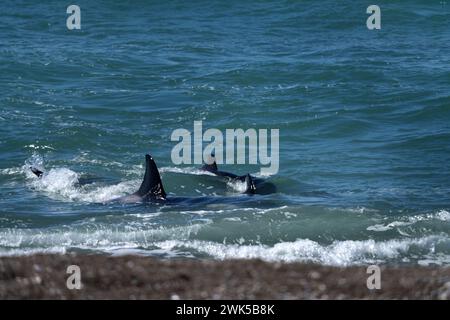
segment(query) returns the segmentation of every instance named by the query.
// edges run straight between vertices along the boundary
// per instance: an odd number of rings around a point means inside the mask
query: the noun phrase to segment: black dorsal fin
[[[149,197],[159,199],[166,199],[166,194],[164,190],[160,175],[155,162],[150,155],[146,154],[145,159],[146,157],[146,169],[143,181],[137,193],[140,197]]]
[[[211,154],[205,162],[207,163],[200,169],[211,172],[217,172],[218,170],[217,163],[216,165],[215,155],[216,154],[212,153]]]

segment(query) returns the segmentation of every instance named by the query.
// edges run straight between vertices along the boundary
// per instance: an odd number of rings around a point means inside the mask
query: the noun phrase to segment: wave
[[[39,229],[26,229],[8,228],[0,229],[0,255],[19,255],[37,253],[63,253],[77,251],[100,252],[117,255],[130,253],[150,256],[211,258],[220,260],[235,259],[260,259],[271,262],[304,262],[338,266],[358,265],[372,263],[408,263],[450,265],[450,237],[443,233],[413,237],[404,237],[385,240],[335,240],[329,243],[324,243],[306,238],[299,238],[293,241],[282,241],[272,244],[264,244],[258,241],[249,244],[242,238],[236,238],[229,244],[226,237],[221,241],[207,240],[209,229],[218,227],[213,219],[197,219],[196,224],[168,227],[157,226],[157,221],[153,219],[146,219],[137,224],[119,222],[115,224],[108,220],[104,223],[97,223],[94,218],[67,226]],[[437,212],[433,217],[448,219],[448,211]],[[223,217],[235,221],[240,221],[238,217]],[[160,219],[161,213],[152,214],[155,219]],[[200,211],[197,215],[204,215],[207,211]],[[134,219],[137,215],[129,215],[130,219]]]
[[[295,241],[277,243],[272,246],[260,244],[247,245],[218,243],[213,241],[180,239],[199,232],[201,225],[168,229],[126,232],[117,232],[101,230],[88,235],[76,232],[58,232],[51,234],[39,234],[35,235],[20,233],[2,234],[7,237],[1,243],[0,256],[24,255],[38,253],[63,253],[80,251],[101,252],[114,255],[129,254],[136,254],[148,256],[181,257],[204,257],[222,260],[237,259],[259,259],[270,262],[299,262],[335,266],[342,266],[388,263],[408,263],[415,262],[422,265],[450,265],[450,237],[442,235],[435,235],[418,238],[393,239],[384,241],[366,240],[354,240],[336,241],[327,245],[308,239],[299,239]],[[169,240],[160,240],[164,239],[173,238]]]
[[[323,245],[308,239],[299,239],[293,242],[281,242],[272,246],[260,245],[221,244],[214,242],[194,240],[189,241],[170,240],[155,244],[161,248],[170,251],[184,249],[189,249],[220,260],[231,259],[260,259],[271,262],[281,261],[286,262],[308,262],[326,265],[343,266],[371,263],[381,263],[403,258],[405,262],[408,254],[420,254],[424,259],[430,263],[445,264],[450,262],[450,253],[448,249],[450,245],[450,237],[438,235],[412,239],[396,239],[384,241],[365,240],[357,241],[350,240],[342,241],[335,241],[329,245]],[[436,254],[438,245],[444,248],[440,254]]]
[[[444,222],[450,221],[450,212],[445,210],[437,211],[439,212],[411,216],[407,217],[403,217],[398,220],[385,224],[377,224],[369,226],[366,230],[370,231],[381,232],[390,230],[398,227],[409,226],[419,222],[435,220],[440,221],[446,221]]]
[[[187,226],[151,228],[148,224],[146,228],[119,227],[113,228],[105,226],[88,223],[77,227],[70,227],[68,226],[56,229],[0,229],[0,255],[9,255],[24,254],[28,252],[46,252],[50,250],[61,252],[71,249],[96,250],[107,252],[113,249],[152,248],[153,244],[162,241],[170,239],[188,239],[193,235],[197,234],[200,230],[209,221],[204,221],[201,223]]]

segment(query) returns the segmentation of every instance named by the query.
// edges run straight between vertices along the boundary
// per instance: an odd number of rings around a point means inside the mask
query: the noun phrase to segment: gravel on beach
[[[372,275],[367,272],[367,266],[334,267],[300,263],[270,263],[259,260],[226,260],[164,259],[136,256],[111,257],[103,255],[71,255],[36,254],[28,256],[0,257],[0,299],[441,299],[450,300],[450,267],[392,266],[381,266],[381,289],[367,289],[367,278]],[[67,280],[72,275],[66,272],[70,265],[80,266],[81,289],[67,289]]]

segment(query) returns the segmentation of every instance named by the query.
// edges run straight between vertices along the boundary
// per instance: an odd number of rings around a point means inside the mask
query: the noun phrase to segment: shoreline
[[[112,257],[103,255],[79,255],[36,254],[28,256],[0,257],[0,299],[251,299],[431,299],[450,300],[450,267],[394,266],[381,265],[381,289],[368,290],[367,285],[367,266],[335,267],[301,263],[271,263],[258,260],[228,260],[222,261],[212,260],[178,259],[165,260],[151,257],[133,256]],[[77,265],[80,269],[82,288],[69,290],[66,285],[67,280],[71,275],[66,272],[69,265]]]

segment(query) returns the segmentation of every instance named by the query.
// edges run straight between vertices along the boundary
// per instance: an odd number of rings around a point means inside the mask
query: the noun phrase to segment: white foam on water
[[[106,186],[99,186],[94,184],[82,186],[78,186],[79,178],[79,174],[67,168],[56,168],[47,172],[39,179],[32,177],[32,184],[33,189],[46,193],[49,197],[59,199],[57,200],[76,201],[98,203],[105,202],[134,192],[137,188],[139,181],[125,181],[114,185]]]
[[[186,167],[182,168],[172,167],[163,167],[159,168],[160,173],[164,173],[166,172],[183,174],[196,175],[204,175],[215,176],[213,173],[193,167]]]
[[[44,169],[44,162],[42,157],[37,154],[33,154],[33,156],[22,166],[21,171],[29,182],[28,184],[33,189],[44,193],[51,198],[63,201],[75,201],[95,203],[102,203],[134,192],[138,188],[140,181],[136,180],[125,181],[114,185],[105,186],[94,184],[79,186],[79,174],[76,172],[67,168],[53,168],[48,171]],[[28,167],[32,166],[44,171],[44,175],[40,178],[36,177]]]
[[[52,169],[46,173],[39,179],[34,179],[33,184],[36,188],[50,193],[59,193],[70,198],[73,196],[73,190],[75,185],[78,181],[79,175],[75,172],[69,169],[63,168],[56,169]]]
[[[130,255],[147,256],[154,256],[166,258],[175,258],[180,257],[187,258],[185,257],[194,258],[194,256],[188,253],[182,252],[169,252],[165,250],[159,249],[146,250],[137,248],[111,248],[105,251],[115,257]]]
[[[212,211],[204,210],[190,210],[188,211],[179,211],[179,214],[197,215],[201,216],[209,214],[211,214]]]
[[[53,247],[52,248],[48,248],[18,249],[0,249],[0,256],[6,257],[9,256],[21,256],[25,255],[44,254],[64,254],[67,252],[65,247]]]
[[[300,262],[310,262],[327,265],[342,266],[370,263],[379,263],[398,258],[412,250],[424,250],[430,253],[434,253],[436,244],[444,243],[444,245],[450,244],[449,237],[433,236],[413,239],[399,239],[376,242],[375,240],[362,240],[356,241],[352,240],[340,241],[335,241],[329,245],[323,245],[308,239],[299,239],[293,242],[284,242],[278,243],[272,246],[262,245],[223,244],[209,241],[192,240],[188,241],[170,240],[159,243],[156,245],[165,250],[190,249],[221,260],[230,259],[261,259],[267,261]],[[448,253],[441,256],[448,259]]]
[[[266,178],[266,179],[272,176],[274,176],[278,173],[273,173],[269,172],[265,173],[259,172],[254,172],[256,173],[251,173],[252,178],[253,177],[260,178]]]
[[[0,174],[5,175],[14,175],[22,173],[23,171],[22,167],[11,167],[13,168],[8,168],[0,169]]]
[[[345,208],[339,207],[333,207],[327,208],[327,210],[332,211],[336,211],[340,213],[343,212],[357,213],[360,214],[370,213],[370,214],[379,212],[379,210],[375,209],[367,208],[363,206],[360,206],[356,207],[349,207],[351,208],[343,207]]]
[[[442,211],[437,212],[434,217],[437,219],[441,220],[442,221],[450,221],[450,212],[449,212],[445,210],[440,210]]]
[[[230,218],[225,218],[222,220],[226,221],[237,222],[241,222],[242,220],[241,218],[237,217],[228,217]]]
[[[90,158],[90,156],[89,152],[83,151],[81,153],[73,158],[72,161],[76,163],[87,163],[91,164],[100,165],[103,167],[118,167],[122,168],[126,166],[122,163],[116,161],[108,160],[102,160],[94,158]],[[140,168],[142,167],[141,165]]]
[[[445,210],[441,210],[435,213],[422,214],[411,216],[406,216],[397,221],[394,221],[387,224],[377,224],[367,227],[368,232],[369,231],[382,232],[390,230],[395,228],[414,225],[419,222],[436,220],[445,222],[450,221],[450,212]]]
[[[418,264],[422,266],[438,265],[441,266],[449,266],[450,264],[450,255],[447,255],[440,254],[436,255],[426,255],[421,259],[417,261]]]
[[[386,225],[380,224],[373,225],[366,228],[366,230],[370,231],[381,232],[393,229],[393,228],[411,225],[413,223],[411,222],[407,222],[395,221]]]
[[[30,165],[39,169],[43,169],[44,167],[44,159],[39,153],[35,152],[33,152],[32,156],[28,159],[25,161],[25,165],[21,168],[28,170],[29,168]]]
[[[185,240],[197,234],[204,225],[210,223],[210,221],[202,221],[202,223],[187,226],[167,228],[124,228],[120,230],[102,226],[89,224],[76,227],[67,227],[55,230],[43,229],[0,229],[0,255],[15,255],[42,252],[65,252],[69,249],[98,250],[106,252],[110,252],[120,249],[152,248],[154,243],[171,239]]]
[[[45,145],[39,145],[32,144],[25,146],[25,147],[36,150],[57,150],[53,148],[53,147]]]
[[[227,181],[227,185],[235,191],[239,192],[240,193],[244,193],[247,189],[247,185],[245,181],[235,180],[229,180],[231,181]]]
[[[197,210],[184,210],[176,211],[177,214],[200,216],[210,215],[214,215],[219,217],[228,215],[236,213],[239,216],[227,217],[222,220],[233,221],[242,221],[242,215],[244,212],[256,216],[262,215],[273,212],[279,213],[288,218],[291,218],[298,215],[283,210],[289,207],[287,206],[283,206],[279,207],[262,209],[260,208],[253,208],[249,207],[245,208],[233,208],[228,204],[226,204],[226,209],[223,208],[223,205],[218,206],[215,204],[211,205],[207,205],[207,209]]]

